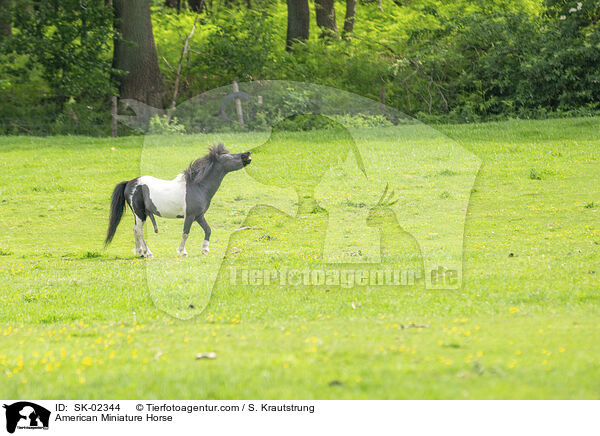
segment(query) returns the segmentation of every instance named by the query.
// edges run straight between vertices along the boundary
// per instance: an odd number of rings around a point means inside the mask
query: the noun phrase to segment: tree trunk
[[[114,0],[115,28],[122,37],[115,41],[113,55],[113,67],[126,72],[119,79],[120,98],[135,99],[154,107],[162,108],[162,90],[163,86],[161,73],[159,68],[152,27],[150,11],[150,0]]]
[[[191,11],[198,13],[200,13],[202,10],[204,6],[204,0],[188,0],[188,4]]]
[[[164,0],[164,5],[169,8],[176,9],[177,9],[178,14],[181,10],[182,4],[182,0]]]
[[[308,0],[287,0],[288,19],[287,22],[286,50],[290,50],[295,41],[306,41],[309,36],[309,24],[310,18]]]
[[[355,20],[356,12],[356,0],[346,0],[346,13],[344,23],[344,34],[350,34],[353,32]]]
[[[335,11],[334,0],[315,0],[316,20],[318,27],[322,30],[321,37],[332,36],[336,36],[338,32],[337,24],[336,20]]]
[[[12,36],[12,21],[11,0],[0,0],[0,39],[7,38]]]

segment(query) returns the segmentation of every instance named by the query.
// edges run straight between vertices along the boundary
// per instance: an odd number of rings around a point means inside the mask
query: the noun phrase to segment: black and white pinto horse
[[[241,169],[251,162],[250,152],[231,154],[222,143],[211,147],[207,155],[192,162],[187,169],[172,180],[163,180],[148,175],[119,183],[115,188],[112,195],[109,223],[105,244],[109,244],[113,238],[127,202],[136,220],[133,228],[135,243],[134,255],[149,257],[153,255],[144,239],[143,225],[148,216],[151,220],[155,232],[159,232],[153,215],[165,218],[184,218],[182,239],[176,253],[181,256],[188,256],[185,246],[193,221],[197,222],[204,230],[205,236],[202,246],[202,254],[208,254],[211,230],[205,218],[205,214],[213,197],[227,173]]]

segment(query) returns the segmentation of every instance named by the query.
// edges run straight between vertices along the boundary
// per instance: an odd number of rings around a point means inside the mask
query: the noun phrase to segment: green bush
[[[467,122],[500,117],[545,118],[554,113],[567,113],[574,110],[593,112],[599,110],[600,92],[600,75],[596,66],[600,60],[600,4],[593,0],[583,1],[561,1],[559,5],[549,5],[542,15],[527,14],[522,11],[496,11],[467,15],[449,20],[440,18],[436,10],[427,11],[440,20],[440,27],[425,32],[419,29],[409,34],[407,57],[412,61],[402,63],[394,84],[401,82],[407,87],[407,94],[421,95],[422,104],[415,106],[417,111],[431,115],[444,115],[453,120]],[[412,80],[406,85],[408,76]]]
[[[170,118],[166,115],[160,116],[156,115],[150,119],[148,134],[184,134],[186,130],[185,126],[181,125],[176,117]]]

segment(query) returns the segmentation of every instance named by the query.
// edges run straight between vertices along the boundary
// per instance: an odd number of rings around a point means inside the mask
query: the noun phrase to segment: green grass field
[[[210,142],[222,140],[236,153],[262,144],[268,137],[255,134],[145,138],[139,137],[97,139],[82,137],[3,137],[0,145],[0,398],[181,398],[429,398],[600,398],[600,253],[600,118],[523,121],[435,127],[482,161],[469,201],[462,243],[462,288],[455,290],[280,287],[231,287],[221,276],[212,292],[194,291],[196,267],[217,270],[225,254],[230,261],[270,268],[289,262],[296,267],[319,264],[313,256],[319,213],[311,224],[314,232],[298,231],[293,241],[287,241],[284,230],[235,232],[242,239],[228,238],[232,231],[247,224],[258,227],[272,220],[269,211],[248,217],[242,204],[271,204],[291,213],[298,204],[276,191],[255,185],[245,171],[227,176],[207,215],[213,231],[210,256],[200,255],[201,230],[195,226],[188,242],[189,259],[177,259],[174,252],[181,233],[181,221],[158,220],[160,234],[146,234],[155,259],[134,259],[131,213],[127,212],[111,247],[103,249],[110,195],[115,184],[145,173],[171,178]],[[414,196],[427,190],[427,178],[455,177],[461,187],[467,182],[449,171],[445,160],[429,154],[430,165],[420,174],[406,157],[407,174],[385,174],[385,167],[373,169],[397,188],[404,178],[424,181],[399,190],[398,218],[410,228],[410,209],[427,202],[431,222],[442,229],[429,235],[431,253],[458,240],[444,237],[449,215],[442,202],[459,198],[451,187],[430,198]],[[361,217],[381,194],[382,182],[364,199],[352,198],[353,186],[339,187],[338,206],[350,216]],[[437,145],[441,139],[405,125],[404,150]],[[355,131],[357,141],[373,144],[373,153],[381,152],[389,142],[389,130]],[[360,235],[347,228],[348,253],[333,243],[328,247],[341,258],[375,236],[374,230]],[[258,151],[248,172],[265,170]],[[195,355],[214,351],[218,358],[196,360]],[[285,168],[292,177],[300,169]],[[286,141],[298,143],[292,133]],[[389,159],[403,159],[401,152]]]

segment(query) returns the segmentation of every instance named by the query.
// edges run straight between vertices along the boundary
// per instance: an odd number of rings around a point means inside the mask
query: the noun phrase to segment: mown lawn
[[[459,290],[275,287],[229,286],[221,279],[208,295],[189,270],[201,264],[216,272],[224,255],[237,254],[243,263],[269,268],[291,261],[293,266],[313,265],[314,236],[320,227],[316,219],[312,232],[299,231],[291,242],[273,232],[254,231],[270,214],[247,216],[247,204],[272,204],[292,214],[299,201],[276,197],[280,191],[258,188],[244,171],[227,176],[206,217],[213,228],[210,256],[200,256],[201,230],[194,226],[188,243],[189,259],[174,258],[182,222],[158,219],[160,234],[147,237],[156,258],[147,260],[132,257],[131,215],[127,213],[112,245],[105,251],[103,245],[110,193],[116,183],[145,173],[172,178],[204,145],[221,139],[236,152],[254,148],[267,140],[263,134],[152,138],[136,137],[109,139],[78,137],[0,137],[0,397],[7,398],[477,398],[600,398],[600,295],[599,288],[600,262],[600,117],[541,121],[523,121],[435,127],[482,161],[470,197],[464,228],[462,286]],[[384,167],[375,169],[396,184],[400,221],[411,227],[404,214],[428,200],[434,231],[424,236],[434,251],[457,241],[443,237],[448,215],[441,205],[458,198],[452,189],[414,200],[414,193],[427,191],[427,183],[402,190],[400,176],[386,175]],[[380,195],[383,183],[377,183],[365,204],[351,197],[353,186],[339,186],[339,202],[350,215],[362,216]],[[454,177],[464,186],[460,173],[451,173],[439,157],[427,155],[431,165],[421,174],[406,180]],[[367,140],[378,154],[389,144],[390,132],[384,129],[356,134],[358,142]],[[409,130],[404,147],[437,146],[440,138]],[[374,236],[348,230],[348,247],[359,247]],[[228,239],[231,232],[247,223],[254,229],[234,233],[247,240]],[[217,359],[194,359],[200,352],[216,352]],[[260,171],[260,151],[249,170]],[[288,143],[299,143],[292,133]],[[294,166],[285,169],[293,178]],[[264,251],[265,238],[271,248]]]

